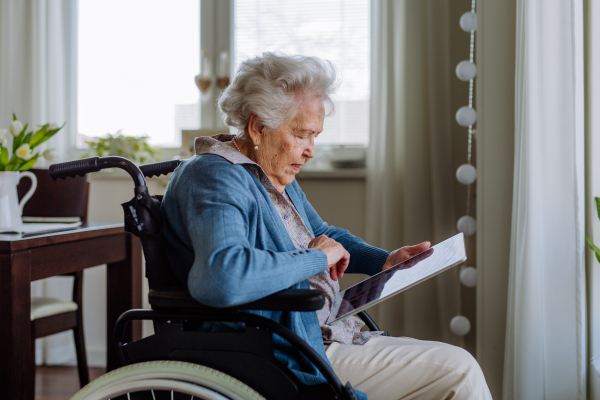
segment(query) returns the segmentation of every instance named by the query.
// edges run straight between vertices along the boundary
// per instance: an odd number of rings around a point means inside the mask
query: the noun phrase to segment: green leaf
[[[600,250],[586,235],[586,240],[590,248],[595,252],[598,262],[600,262]]]
[[[13,113],[13,121],[16,121],[17,119],[17,118],[14,112]]]
[[[0,165],[5,168],[9,161],[8,153],[8,149],[7,149],[3,146],[1,147],[0,148]]]
[[[596,204],[597,208],[598,216],[600,219],[600,197],[595,197]]]
[[[8,163],[5,170],[8,171],[13,171],[15,170],[15,166],[18,164],[18,160],[19,160],[14,153],[13,154]]]
[[[64,124],[56,129],[46,131],[42,138],[34,144],[36,146],[48,140],[64,127],[66,124],[65,122]]]
[[[30,148],[32,148],[39,144],[46,133],[47,128],[50,124],[45,124],[47,125],[42,126],[31,138],[29,142]]]
[[[30,142],[33,135],[33,132],[31,132],[26,135],[25,136],[22,141],[22,143],[28,143]],[[30,147],[31,148],[32,148],[31,144]]]
[[[38,157],[39,157],[39,153],[37,153],[29,160],[25,163],[20,166],[15,170],[20,171],[22,171],[30,169],[37,161]]]
[[[21,145],[28,125],[26,124],[25,126],[19,135],[16,137],[15,138],[13,142],[13,153],[15,152],[17,148]]]

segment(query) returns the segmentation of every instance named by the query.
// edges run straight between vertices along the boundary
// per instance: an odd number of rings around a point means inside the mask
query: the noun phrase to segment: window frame
[[[228,50],[230,58],[230,77],[234,74],[233,58],[232,54],[234,33],[234,0],[200,0],[200,51],[204,50],[211,54],[216,54],[216,50]],[[339,170],[357,170],[357,177],[364,177],[364,167],[346,168],[335,167],[331,165],[325,167],[323,163],[314,162],[319,160],[319,154],[327,155],[333,159],[341,160],[349,152],[357,153],[353,157],[358,157],[356,160],[358,165],[365,162],[368,145],[332,144],[317,144],[316,149],[317,157],[312,161],[313,166],[307,165],[306,171],[312,176],[313,172],[323,171],[328,172]],[[198,129],[227,129],[220,117],[216,105],[219,94],[216,88],[211,91],[210,96],[201,96],[200,103],[200,125]],[[76,141],[77,129],[73,129],[70,140],[71,146],[70,153],[73,158],[80,158],[90,151],[87,149],[77,148]],[[163,154],[163,159],[172,159],[182,154],[183,142],[181,147],[161,147]],[[213,71],[217,70],[217,57],[212,57],[211,66]],[[77,116],[74,122],[77,127]],[[78,79],[76,75],[74,79]]]

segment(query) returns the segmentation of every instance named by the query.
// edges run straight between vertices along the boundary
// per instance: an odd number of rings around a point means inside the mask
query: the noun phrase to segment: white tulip
[[[16,151],[16,156],[24,160],[28,160],[31,159],[33,154],[29,144],[25,144],[21,145]]]
[[[17,120],[10,122],[9,128],[12,135],[16,137],[17,136],[20,134],[23,129],[23,126],[21,122]]]
[[[44,158],[49,161],[54,161],[56,158],[56,153],[55,149],[47,149],[49,150],[45,150],[42,154],[43,158]]]
[[[55,130],[59,129],[58,125],[54,123],[50,123],[47,129],[47,131]]]
[[[8,133],[9,133],[7,129],[0,129],[0,141],[6,140]]]

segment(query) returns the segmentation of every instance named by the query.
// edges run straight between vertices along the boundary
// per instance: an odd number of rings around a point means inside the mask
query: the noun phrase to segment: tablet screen
[[[386,298],[401,292],[447,269],[464,262],[466,258],[464,243],[464,235],[460,233],[436,245],[425,251],[355,285],[338,293],[330,316],[327,323],[331,323],[365,309],[377,303]]]

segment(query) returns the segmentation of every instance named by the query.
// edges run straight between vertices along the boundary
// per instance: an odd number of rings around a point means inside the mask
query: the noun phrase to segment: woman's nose
[[[304,156],[310,159],[314,157],[315,153],[314,148],[314,141],[311,140],[309,144],[306,147],[304,151]]]

